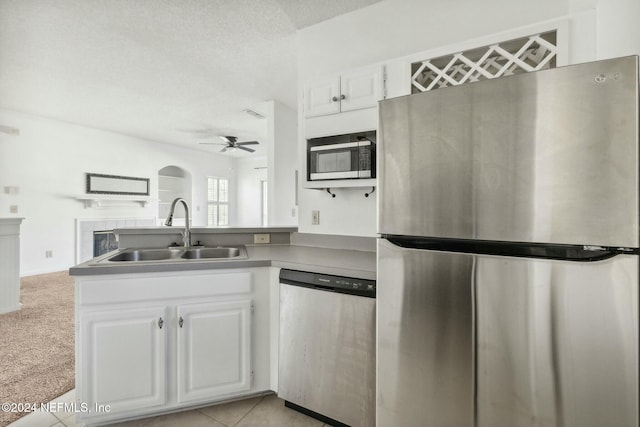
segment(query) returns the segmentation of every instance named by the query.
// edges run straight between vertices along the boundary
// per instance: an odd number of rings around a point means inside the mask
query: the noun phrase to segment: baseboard
[[[55,273],[63,271],[67,271],[70,269],[68,268],[62,268],[58,267],[58,268],[51,269],[33,270],[28,271],[24,272],[20,271],[20,278],[24,277],[36,275],[46,274],[51,273]]]
[[[1,309],[0,310],[0,314],[3,314],[11,312],[20,310],[22,305],[23,304],[19,304],[14,306],[9,307],[5,307]]]

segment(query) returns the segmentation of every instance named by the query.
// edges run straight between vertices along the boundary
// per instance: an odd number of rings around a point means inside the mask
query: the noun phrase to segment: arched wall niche
[[[192,178],[191,173],[180,167],[173,165],[169,165],[162,168],[158,171],[158,220],[161,225],[167,218],[172,201],[176,198],[181,198],[185,199],[190,207],[192,206]],[[174,213],[174,225],[184,223],[185,216],[183,207],[177,207]]]

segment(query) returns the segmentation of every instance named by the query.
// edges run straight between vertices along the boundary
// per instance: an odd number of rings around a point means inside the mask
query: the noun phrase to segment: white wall
[[[640,0],[598,0],[596,10],[596,32],[597,36],[596,40],[596,53],[598,59],[603,59],[615,57],[640,54]]]
[[[299,63],[298,67],[300,91],[304,82],[316,77],[377,63],[394,63],[422,52],[440,50],[441,54],[452,53],[462,44],[489,38],[496,34],[513,32],[524,27],[536,26],[553,21],[567,21],[568,53],[566,63],[575,63],[616,56],[640,53],[640,0],[486,0],[481,2],[470,0],[455,1],[387,0],[299,31]],[[334,199],[317,191],[304,189],[300,193],[299,216],[299,232],[374,236],[376,232],[376,197],[363,198],[360,190],[338,190],[338,196]],[[320,226],[311,225],[311,210],[320,210]],[[392,71],[403,73],[405,68],[396,66]],[[394,92],[401,84],[392,81]],[[304,138],[302,129],[299,138]]]
[[[235,226],[243,227],[248,226],[262,226],[262,182],[267,180],[267,157],[248,157],[236,161],[237,203],[237,210]]]
[[[471,39],[547,20],[566,14],[569,8],[568,0],[539,0],[535,1],[493,0],[478,1],[472,0],[461,0],[453,2],[449,0],[387,0],[299,31],[300,32],[299,78],[303,79],[312,75],[353,68]]]
[[[269,148],[268,163],[269,211],[268,215],[269,225],[297,225],[298,221],[296,205],[295,186],[295,173],[298,164],[297,135],[298,129],[297,112],[281,103],[274,101],[269,101],[269,118],[268,133],[271,143]]]
[[[157,217],[157,171],[168,164],[178,166],[192,173],[192,213],[194,225],[206,225],[206,177],[210,175],[229,177],[233,189],[235,185],[234,161],[230,158],[166,144],[162,144],[114,133],[0,109],[0,124],[18,128],[21,134],[15,137],[0,132],[0,217],[24,217],[21,236],[21,276],[68,269],[74,264],[76,235],[75,222],[76,218],[94,218]],[[85,176],[86,172],[151,178],[151,202],[147,207],[135,206],[85,209],[83,204],[74,198],[85,194]],[[7,186],[20,188],[17,195],[5,194],[4,190]],[[18,214],[9,214],[10,205],[19,205]],[[44,258],[47,250],[53,251],[53,258]]]

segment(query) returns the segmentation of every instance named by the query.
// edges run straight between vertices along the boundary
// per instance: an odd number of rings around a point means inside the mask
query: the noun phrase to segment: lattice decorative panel
[[[453,54],[423,61],[412,64],[412,92],[415,93],[487,79],[550,68],[554,68],[556,64],[556,31],[538,34]]]

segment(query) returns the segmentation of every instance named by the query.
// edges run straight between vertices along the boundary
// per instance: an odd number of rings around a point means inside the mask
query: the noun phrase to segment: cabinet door
[[[147,307],[144,308],[91,313],[80,316],[80,355],[87,355],[78,363],[85,381],[81,382],[80,401],[88,403],[89,415],[105,415],[104,411],[93,412],[96,405],[110,405],[112,413],[164,405],[166,401],[165,381],[166,377],[165,361],[166,307]]]
[[[304,94],[304,109],[305,117],[311,117],[332,114],[340,112],[340,78],[337,76],[327,79],[311,82],[305,87]]]
[[[251,336],[251,299],[226,302],[182,305],[177,307],[178,329],[178,401],[182,403],[208,399],[250,389],[251,385],[251,354],[250,350]]]
[[[382,66],[374,66],[343,73],[341,79],[341,110],[342,112],[372,107],[376,106],[377,102],[383,98],[384,92],[383,71]]]

